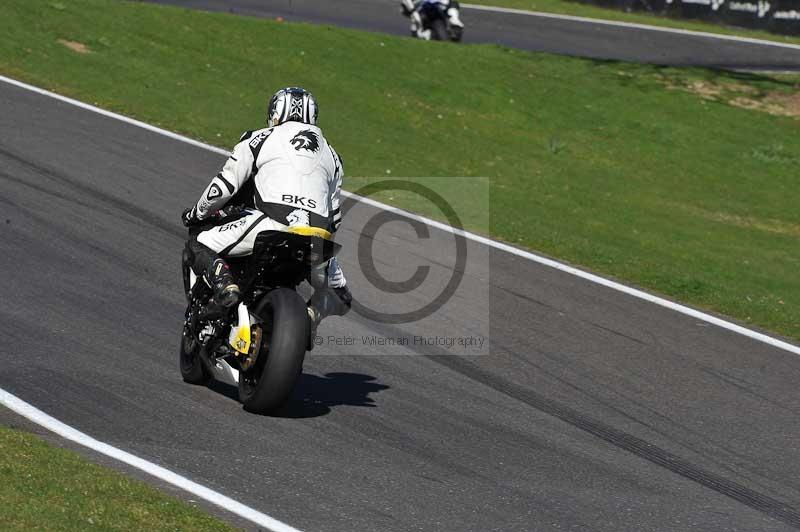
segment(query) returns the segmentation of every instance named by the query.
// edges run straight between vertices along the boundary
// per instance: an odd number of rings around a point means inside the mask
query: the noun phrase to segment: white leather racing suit
[[[246,132],[235,147],[220,173],[212,179],[196,206],[197,218],[202,220],[219,210],[236,194],[239,199],[243,193],[250,208],[240,217],[197,234],[197,241],[222,256],[241,256],[251,254],[258,232],[269,230],[285,230],[290,226],[299,225],[312,226],[335,232],[341,224],[340,198],[343,174],[342,162],[335,150],[329,145],[318,127],[298,122],[286,122],[275,127]],[[326,285],[332,288],[345,287],[346,280],[336,258],[314,271],[308,280],[316,288]]]

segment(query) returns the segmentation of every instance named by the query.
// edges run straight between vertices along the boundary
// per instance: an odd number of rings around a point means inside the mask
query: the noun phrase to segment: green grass
[[[719,24],[692,19],[670,17],[659,14],[640,11],[636,12],[627,12],[617,9],[608,8],[567,0],[470,0],[469,3],[575,16],[610,20],[697,31],[726,35],[731,35],[794,44],[800,44],[800,37],[776,34],[761,30],[756,30]]]
[[[736,107],[731,102],[775,110],[797,104],[797,78],[772,78],[697,69],[686,70],[535,54],[497,47],[441,44],[312,25],[292,24],[142,4],[90,0],[58,1],[8,0],[0,5],[5,31],[0,34],[0,72],[229,148],[242,130],[261,126],[268,96],[275,88],[297,83],[313,90],[321,104],[321,125],[344,158],[347,176],[489,176],[491,227],[469,220],[468,227],[676,298],[800,339],[800,198],[799,185],[800,121]],[[465,187],[452,190],[449,198],[463,212],[486,201]],[[91,52],[80,54],[59,43],[58,39],[84,43]],[[419,205],[399,197],[392,200],[410,209]],[[351,190],[369,180],[349,179]]]
[[[232,528],[198,509],[166,495],[145,484],[87,461],[73,452],[54,447],[27,433],[0,427],[0,531],[54,530],[84,531],[89,530],[172,531],[181,530],[204,531],[228,531]]]

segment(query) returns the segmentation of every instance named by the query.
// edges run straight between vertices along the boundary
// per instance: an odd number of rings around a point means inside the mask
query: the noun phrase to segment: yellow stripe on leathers
[[[332,234],[328,231],[320,228],[308,226],[291,226],[287,228],[287,232],[301,235],[306,236],[319,237],[328,240],[332,240]]]

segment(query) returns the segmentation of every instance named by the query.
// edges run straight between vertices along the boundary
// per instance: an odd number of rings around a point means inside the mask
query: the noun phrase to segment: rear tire
[[[431,33],[431,40],[440,41],[445,41],[449,40],[447,29],[447,23],[441,18],[437,18],[432,20],[430,25]]]
[[[191,384],[204,385],[209,381],[210,376],[199,357],[198,353],[200,348],[199,342],[195,339],[191,338],[190,333],[185,328],[181,340],[179,358],[179,362],[181,374],[184,381]]]
[[[267,294],[256,313],[264,322],[264,338],[262,342],[262,350],[253,368],[247,372],[240,373],[239,382],[239,397],[246,410],[257,413],[266,414],[282,406],[288,398],[301,372],[309,334],[309,320],[305,302],[296,291],[286,288],[279,288]]]

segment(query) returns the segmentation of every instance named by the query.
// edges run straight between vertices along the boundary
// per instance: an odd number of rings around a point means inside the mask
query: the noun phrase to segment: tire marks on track
[[[71,178],[55,169],[34,163],[24,156],[15,153],[0,146],[0,159],[4,158],[24,167],[46,179],[56,182],[76,194],[72,196],[57,192],[50,188],[19,180],[14,176],[5,172],[0,173],[0,176],[41,192],[78,205],[96,210],[101,210],[117,217],[121,212],[133,218],[138,223],[145,223],[170,235],[185,239],[185,234],[175,224],[129,202],[102,191],[98,188],[88,186]],[[119,212],[109,212],[108,207],[118,210]],[[86,202],[87,197],[93,202]]]
[[[522,387],[496,377],[460,358],[445,354],[437,354],[426,357],[432,361],[459,373],[560,420],[685,478],[733,499],[795,528],[800,529],[800,510],[783,501],[761,493],[709,471],[673,453],[632,435],[589,417],[575,410]]]
[[[444,349],[434,346],[425,346],[420,349],[423,357],[527,405],[652,463],[736,501],[795,528],[800,530],[800,510],[788,503],[745,486],[711,471],[654,444],[595,419],[567,406],[507,380],[493,375],[464,358],[454,356]],[[400,337],[409,336],[401,329],[391,325],[365,321],[357,319],[378,334],[390,337]]]

